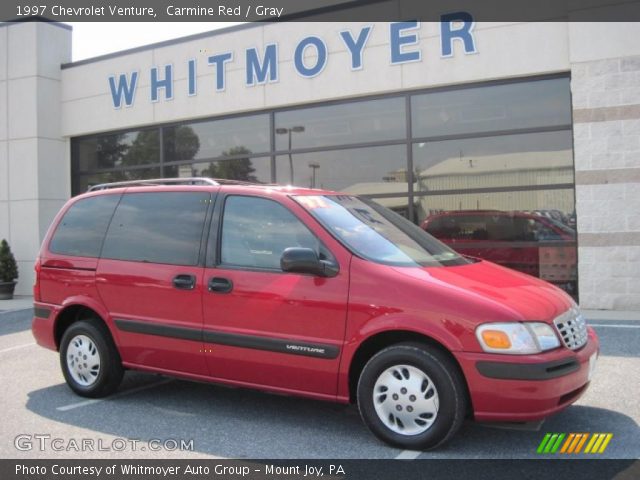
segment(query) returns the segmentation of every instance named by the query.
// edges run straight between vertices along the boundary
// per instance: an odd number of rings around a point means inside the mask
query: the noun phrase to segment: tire
[[[361,372],[357,389],[358,405],[362,419],[373,434],[386,443],[403,449],[426,450],[440,446],[452,438],[461,426],[467,409],[467,399],[465,382],[457,366],[448,356],[439,350],[420,343],[402,343],[385,348],[372,357]]]
[[[124,373],[120,357],[109,331],[101,321],[95,318],[91,318],[78,321],[70,325],[63,335],[60,347],[60,362],[63,374],[68,385],[75,393],[81,396],[95,398],[107,396],[114,392],[120,384]]]

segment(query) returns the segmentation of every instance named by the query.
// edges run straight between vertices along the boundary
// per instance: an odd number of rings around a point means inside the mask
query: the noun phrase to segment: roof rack
[[[89,192],[114,188],[134,186],[155,186],[160,185],[183,184],[191,185],[202,184],[217,186],[222,183],[207,177],[185,177],[183,178],[173,178],[151,179],[142,180],[124,181],[100,184],[92,186],[87,190]]]

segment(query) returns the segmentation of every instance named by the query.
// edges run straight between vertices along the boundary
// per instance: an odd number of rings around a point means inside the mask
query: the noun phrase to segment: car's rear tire
[[[106,326],[99,319],[91,318],[82,320],[72,323],[63,334],[60,346],[60,362],[63,374],[67,383],[72,390],[79,395],[94,398],[108,396],[116,390],[121,382],[124,371],[118,351]]]
[[[372,357],[363,368],[358,382],[357,395],[359,409],[364,422],[374,435],[388,444],[404,449],[421,450],[436,448],[450,439],[458,430],[463,422],[467,406],[465,383],[456,365],[446,354],[437,349],[418,343],[401,343],[385,348]]]

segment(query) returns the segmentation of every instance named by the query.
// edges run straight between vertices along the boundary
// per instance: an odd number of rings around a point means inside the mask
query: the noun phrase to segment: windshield
[[[356,255],[380,263],[398,266],[448,266],[472,263],[440,242],[400,215],[368,199],[346,195],[328,195],[324,196],[295,196],[295,200],[306,209],[325,227]]]

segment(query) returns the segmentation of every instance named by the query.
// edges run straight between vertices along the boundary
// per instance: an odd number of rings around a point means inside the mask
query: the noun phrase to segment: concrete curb
[[[583,315],[587,320],[610,321],[640,321],[640,311],[624,311],[602,310],[582,310]]]
[[[33,307],[33,296],[16,296],[11,300],[0,300],[0,312],[4,313],[8,312],[21,310],[28,309]]]

